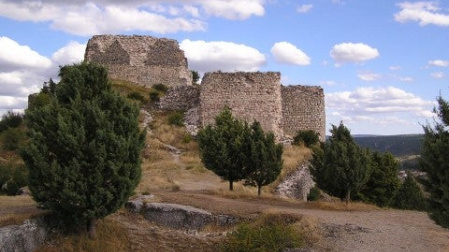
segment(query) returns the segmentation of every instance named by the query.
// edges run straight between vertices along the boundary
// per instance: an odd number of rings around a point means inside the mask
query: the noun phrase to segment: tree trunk
[[[261,186],[258,186],[258,196],[262,195],[261,194]]]
[[[350,197],[351,191],[352,190],[348,189],[346,195],[346,205],[347,207],[350,201]]]
[[[229,180],[229,190],[232,191],[233,191],[233,181],[231,180]]]
[[[96,219],[92,218],[93,219],[89,219],[88,224],[88,237],[91,239],[96,239]]]

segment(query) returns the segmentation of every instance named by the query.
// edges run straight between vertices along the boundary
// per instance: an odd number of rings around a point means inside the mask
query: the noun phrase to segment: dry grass
[[[305,206],[308,208],[315,209],[334,211],[368,211],[379,210],[380,208],[374,205],[358,202],[352,202],[347,205],[345,204],[347,203],[339,201],[335,202],[331,202],[316,201],[312,202],[307,202]]]
[[[97,222],[97,237],[95,240],[89,239],[86,233],[67,235],[56,234],[52,237],[49,240],[45,245],[40,247],[36,252],[58,252],[62,251],[67,252],[104,252],[102,251],[120,252],[131,251],[131,243],[126,229],[116,221],[109,217]]]
[[[32,198],[28,196],[0,196],[0,227],[3,226],[14,225],[18,225],[22,224],[25,220],[38,217],[43,215],[47,212],[36,208],[36,204]]]

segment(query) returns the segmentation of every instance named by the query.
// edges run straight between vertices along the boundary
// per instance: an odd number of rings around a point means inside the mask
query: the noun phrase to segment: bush
[[[168,121],[170,125],[180,126],[184,126],[184,121],[183,114],[180,112],[174,112],[168,117]]]
[[[152,86],[153,89],[160,92],[160,93],[164,94],[168,91],[168,87],[166,85],[162,84],[156,84]]]
[[[16,195],[18,189],[27,185],[27,171],[24,165],[15,165],[11,163],[6,164],[0,164],[0,193],[8,195]]]
[[[126,96],[130,99],[137,100],[143,102],[145,102],[145,98],[138,92],[134,91],[130,93]]]
[[[284,251],[289,248],[297,248],[302,246],[303,242],[299,233],[295,231],[291,224],[290,224],[285,221],[274,219],[276,220],[270,220],[258,225],[244,223],[239,225],[236,230],[228,235],[228,239],[222,250],[228,252],[251,252],[249,251],[269,252]]]
[[[25,134],[18,128],[10,128],[8,129],[2,133],[1,138],[1,146],[3,150],[10,151],[18,150],[20,146],[20,144],[25,137]]]
[[[23,119],[23,115],[22,114],[11,111],[8,111],[7,113],[3,115],[0,121],[0,133],[8,129],[9,128],[15,128],[19,127],[22,123]]]
[[[152,90],[153,91],[150,91],[149,95],[151,103],[152,102],[156,102],[160,100],[160,92],[158,91]]]
[[[320,198],[321,194],[320,190],[316,186],[312,188],[311,188],[309,193],[307,197],[307,201],[316,201]]]
[[[301,144],[302,142],[306,147],[310,147],[314,144],[315,144],[319,142],[319,134],[312,130],[306,130],[302,131],[300,130],[294,138],[294,139],[293,143],[297,145]]]

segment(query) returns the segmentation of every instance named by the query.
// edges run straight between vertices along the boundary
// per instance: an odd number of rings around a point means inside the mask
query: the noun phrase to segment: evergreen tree
[[[421,158],[420,163],[423,171],[427,172],[427,180],[423,181],[426,188],[430,193],[429,210],[430,217],[438,224],[447,228],[449,228],[449,132],[448,128],[449,124],[449,103],[440,96],[437,100],[439,105],[437,109],[434,110],[437,114],[441,122],[436,122],[433,128],[429,125],[423,127],[425,135],[422,147]]]
[[[106,69],[94,64],[83,63],[76,65],[60,67],[60,82],[44,90],[48,93],[49,101],[28,109],[25,116],[31,139],[21,155],[29,171],[29,188],[33,197],[40,207],[50,210],[67,225],[86,226],[91,238],[95,237],[95,221],[119,209],[133,192],[141,178],[140,155],[144,141],[144,133],[139,131],[138,120],[139,110],[112,90],[107,75]]]
[[[391,153],[384,153],[374,152],[371,157],[372,173],[368,181],[365,185],[361,190],[359,194],[360,197],[363,201],[373,203],[379,206],[384,207],[390,205],[392,199],[398,190],[400,186],[400,181],[397,175],[399,164]]]
[[[245,161],[245,152],[242,152],[244,144],[244,136],[249,134],[249,128],[248,124],[234,118],[229,108],[225,107],[215,119],[215,126],[209,125],[198,132],[198,142],[202,161],[206,168],[212,171],[223,179],[229,181],[229,189],[233,191],[233,182],[239,181],[245,178],[245,173],[244,169]]]
[[[332,195],[345,199],[347,204],[350,202],[352,193],[356,194],[368,180],[371,174],[370,154],[368,150],[362,149],[355,143],[348,129],[342,123],[338,126],[332,125],[331,131],[332,135],[328,143],[323,144],[323,149],[314,153],[314,158],[311,163],[311,172],[315,179],[315,181],[321,189]]]
[[[273,133],[265,133],[262,128],[259,122],[255,121],[251,126],[251,131],[249,135],[246,135],[245,145],[248,146],[241,151],[247,151],[245,161],[246,165],[245,166],[246,179],[245,184],[258,187],[258,194],[260,197],[261,191],[261,187],[269,184],[276,180],[280,173],[282,168],[282,158],[283,146],[275,143],[275,138]]]
[[[395,194],[392,206],[400,209],[415,210],[421,210],[421,211],[426,209],[426,203],[422,192],[418,184],[411,174],[407,172],[407,176],[396,195]]]

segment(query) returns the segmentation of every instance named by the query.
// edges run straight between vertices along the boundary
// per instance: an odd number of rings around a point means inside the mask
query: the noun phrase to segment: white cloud
[[[148,31],[162,34],[180,32],[203,31],[207,28],[206,18],[213,16],[227,19],[238,20],[248,19],[253,16],[263,16],[265,12],[265,0],[188,0],[154,1],[132,0],[128,1],[100,0],[57,1],[49,0],[45,1],[35,0],[0,0],[0,16],[22,21],[44,22],[49,24],[54,29],[81,36],[88,36],[96,34],[113,34],[132,31]]]
[[[449,67],[449,61],[443,60],[431,60],[433,61],[429,61],[428,64],[430,66],[445,67]]]
[[[26,45],[21,45],[15,41],[7,37],[0,37],[0,115],[4,113],[8,110],[21,111],[26,108],[28,95],[39,91],[45,81],[47,81],[51,78],[57,77],[58,65],[64,65],[73,63],[77,63],[83,60],[85,46],[75,42],[71,42],[53,54],[51,59],[41,55]]]
[[[401,69],[401,67],[399,66],[390,66],[389,69],[393,71],[397,71]]]
[[[395,87],[361,87],[352,91],[348,91],[331,93],[327,93],[325,97],[329,124],[337,124],[342,120],[350,129],[354,129],[357,133],[390,134],[411,133],[415,133],[422,130],[420,123],[424,123],[435,115],[431,112],[435,104],[433,101],[426,101],[416,95]]]
[[[277,42],[279,43],[275,43],[271,49],[271,52],[277,62],[282,63],[297,65],[309,65],[311,60],[309,56],[308,56],[302,51],[295,46],[287,42]]]
[[[256,71],[266,63],[265,56],[257,50],[251,47],[241,44],[237,44],[229,42],[219,41],[205,42],[207,41],[192,41],[187,39],[180,42],[180,48],[184,51],[189,63],[189,68],[198,71],[202,73],[221,70],[222,71]]]
[[[228,19],[235,20],[240,20],[247,19],[253,15],[258,16],[263,16],[265,12],[264,5],[265,0],[205,0],[203,1],[199,1],[207,14]]]
[[[431,76],[436,79],[442,79],[446,77],[446,74],[443,72],[433,72],[435,73],[431,73]]]
[[[379,80],[382,76],[380,74],[372,73],[362,73],[357,75],[361,80],[366,81],[374,81]]]
[[[81,44],[77,42],[71,41],[64,47],[55,52],[52,56],[53,63],[61,66],[70,64],[74,63],[78,63],[84,60],[84,55],[86,47],[86,45],[85,44]]]
[[[400,77],[399,80],[403,82],[412,82],[415,80],[411,77]]]
[[[326,80],[328,81],[321,81],[320,80],[319,85],[324,86],[332,86],[336,85],[336,82],[331,80]]]
[[[396,13],[394,17],[396,21],[403,23],[408,22],[419,22],[420,25],[423,26],[431,24],[439,26],[449,26],[449,14],[441,12],[441,8],[439,7],[438,2],[432,2],[406,2],[398,3],[397,6],[402,10],[398,13]]]
[[[0,71],[9,71],[24,68],[43,69],[47,68],[51,66],[51,61],[47,58],[38,54],[38,53],[32,50],[27,46],[23,46],[14,41],[7,37],[0,37]]]
[[[297,7],[297,12],[300,13],[306,13],[310,11],[313,7],[313,4],[305,4]]]
[[[358,63],[361,62],[374,59],[378,57],[379,53],[377,49],[373,48],[368,45],[361,43],[342,43],[334,46],[330,52],[330,56],[337,62],[337,65],[348,62]]]

